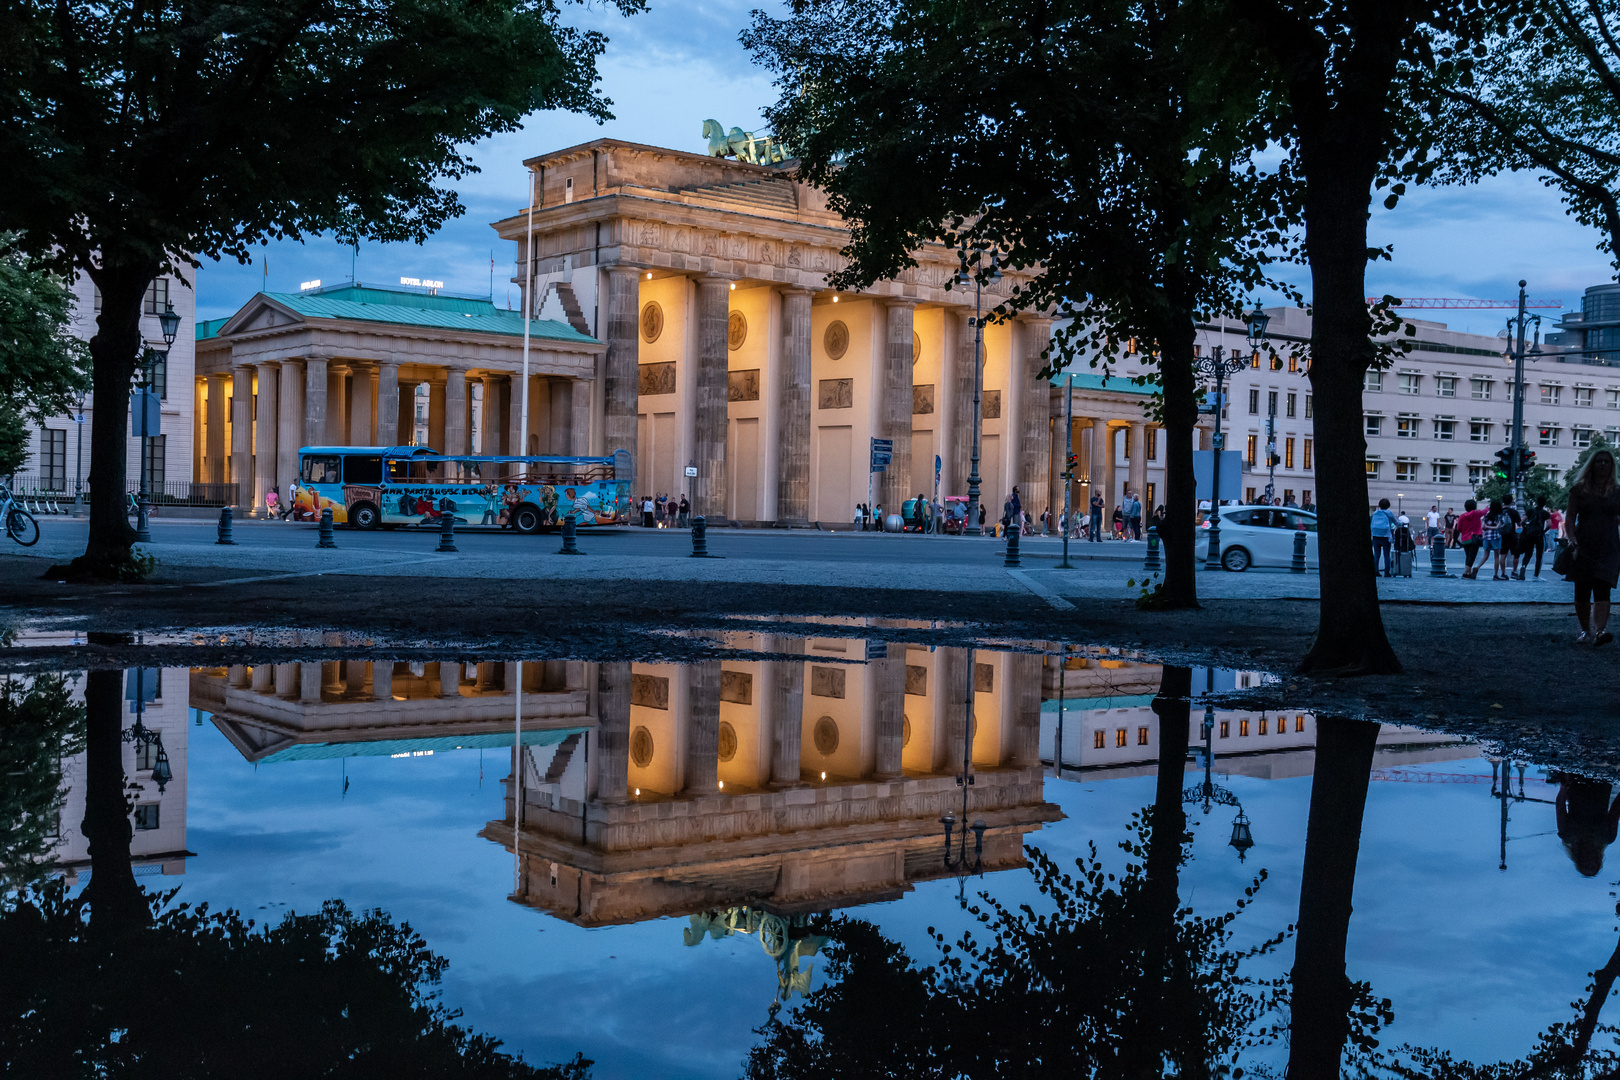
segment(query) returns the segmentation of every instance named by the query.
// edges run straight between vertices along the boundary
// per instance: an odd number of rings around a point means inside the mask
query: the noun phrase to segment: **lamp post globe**
[[[1247,340],[1251,348],[1258,348],[1260,343],[1266,338],[1270,317],[1257,305],[1255,309],[1245,317],[1247,328]]]
[[[166,345],[172,346],[177,338],[181,322],[181,316],[175,312],[171,304],[166,304],[164,312],[158,315],[159,322],[163,339]]]

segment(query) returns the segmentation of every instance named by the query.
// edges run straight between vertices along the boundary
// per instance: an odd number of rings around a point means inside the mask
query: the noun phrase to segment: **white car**
[[[1252,566],[1286,568],[1292,567],[1294,539],[1299,528],[1303,526],[1306,538],[1306,564],[1312,570],[1318,569],[1317,524],[1314,512],[1291,507],[1259,506],[1222,507],[1220,518],[1220,545],[1222,566],[1229,571],[1240,572]],[[1207,560],[1209,535],[1208,520],[1199,528],[1195,544],[1196,558],[1201,564]]]

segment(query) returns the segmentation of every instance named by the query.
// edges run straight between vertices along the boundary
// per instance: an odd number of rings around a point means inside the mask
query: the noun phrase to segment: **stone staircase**
[[[785,180],[763,179],[731,184],[705,185],[682,189],[680,193],[690,201],[746,212],[796,213],[798,209],[797,189],[795,185]]]

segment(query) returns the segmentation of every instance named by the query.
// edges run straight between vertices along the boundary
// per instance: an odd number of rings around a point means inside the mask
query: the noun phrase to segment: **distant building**
[[[1546,343],[1569,351],[1568,361],[1613,366],[1620,357],[1620,284],[1607,283],[1590,287],[1585,290],[1580,311],[1566,313],[1557,325],[1557,330],[1546,335]]]

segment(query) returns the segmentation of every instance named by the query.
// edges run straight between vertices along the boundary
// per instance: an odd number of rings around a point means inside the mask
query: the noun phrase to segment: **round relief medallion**
[[[654,747],[653,739],[647,727],[639,726],[633,731],[630,742],[630,749],[632,761],[639,768],[646,768],[650,763],[653,757]]]
[[[816,722],[813,732],[813,740],[817,750],[823,756],[831,756],[837,749],[839,742],[839,734],[837,724],[831,717],[823,716]]]
[[[745,316],[739,311],[732,311],[728,318],[728,346],[731,351],[736,351],[745,343],[747,335],[747,322]]]
[[[912,362],[914,366],[920,358],[922,350],[920,335],[914,331],[912,345]]]
[[[729,762],[735,757],[738,746],[738,740],[733,726],[728,722],[723,721],[719,724],[718,739],[718,757],[721,762]]]
[[[912,723],[909,716],[903,716],[903,727],[902,748],[908,746],[912,736]]]
[[[834,320],[825,330],[823,343],[825,352],[830,360],[838,360],[846,353],[849,345],[849,332],[845,323],[840,320]]]
[[[650,301],[642,307],[640,319],[641,332],[644,342],[653,343],[659,338],[664,327],[664,315],[660,305],[655,301]]]

